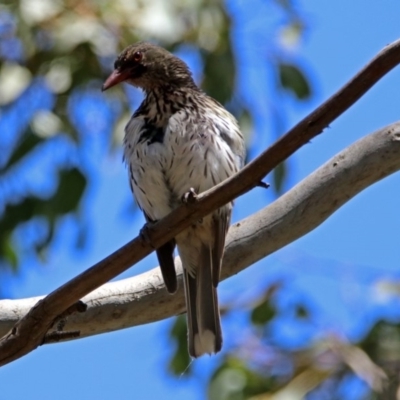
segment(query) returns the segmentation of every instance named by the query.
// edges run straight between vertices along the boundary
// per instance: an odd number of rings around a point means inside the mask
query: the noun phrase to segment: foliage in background
[[[108,0],[99,2],[68,0],[13,0],[0,4],[0,139],[0,268],[9,267],[17,269],[25,253],[44,256],[57,231],[57,221],[67,214],[73,214],[78,223],[77,245],[84,243],[85,226],[90,225],[80,210],[85,191],[96,172],[96,160],[91,159],[94,137],[101,136],[110,150],[120,146],[123,127],[138,99],[124,86],[106,96],[100,94],[99,89],[117,54],[127,45],[139,40],[153,40],[173,51],[194,56],[199,64],[201,86],[212,96],[228,106],[243,124],[245,132],[250,137],[253,114],[242,97],[237,84],[237,65],[242,62],[239,54],[235,54],[231,39],[232,20],[223,1],[200,0],[195,2],[154,0],[148,1],[136,1]],[[277,91],[288,90],[300,100],[310,96],[310,88],[299,67],[285,59],[284,46],[274,44],[277,38],[271,38],[271,46],[275,49],[265,61],[267,67],[277,71]],[[302,22],[289,1],[271,1],[271,10],[274,6],[285,19],[276,32],[277,37],[288,43],[296,43],[303,30]],[[274,177],[275,187],[280,190],[285,177],[285,166],[280,166]]]
[[[89,222],[81,211],[85,195],[97,173],[98,159],[94,143],[101,137],[106,152],[120,149],[124,125],[140,98],[124,85],[104,96],[100,92],[101,83],[110,71],[117,53],[127,45],[138,40],[152,40],[194,61],[196,78],[205,91],[223,103],[237,116],[250,145],[257,114],[254,105],[264,99],[245,97],[241,88],[242,69],[250,50],[261,62],[261,67],[274,77],[274,87],[263,88],[269,99],[271,141],[285,131],[285,102],[289,98],[301,101],[311,97],[312,87],[294,50],[306,29],[306,23],[292,0],[264,0],[268,9],[278,22],[273,25],[273,32],[261,34],[259,42],[239,49],[232,37],[239,22],[232,18],[226,2],[206,0],[131,0],[78,1],[74,0],[12,0],[0,3],[0,267],[18,269],[26,253],[44,257],[56,234],[60,219],[67,215],[77,221],[76,244],[82,245]],[[395,398],[398,387],[400,324],[383,320],[373,324],[364,337],[352,343],[344,338],[320,330],[308,304],[298,303],[287,309],[280,308],[276,300],[284,284],[267,287],[258,300],[245,305],[229,305],[222,311],[227,317],[239,314],[249,322],[246,330],[239,333],[236,344],[224,347],[223,355],[209,380],[208,395],[210,399],[227,400],[256,399],[356,399]],[[170,333],[171,339],[176,345],[168,366],[170,372],[177,376],[192,373],[186,347],[186,330],[184,317],[175,320]],[[308,331],[301,345],[291,347],[279,339],[280,324],[284,318],[299,332]],[[272,183],[277,193],[282,192],[289,169],[286,162],[275,169]],[[349,398],[350,388],[356,394]]]
[[[313,315],[314,305],[298,300],[290,304],[282,305],[278,298],[287,296],[290,289],[285,281],[280,281],[266,288],[257,301],[250,301],[245,304],[231,304],[222,309],[222,317],[232,320],[245,317],[248,322],[245,329],[229,329],[229,335],[234,337],[234,343],[229,345],[224,344],[223,355],[209,377],[207,398],[211,400],[340,400],[377,400],[398,399],[400,391],[399,373],[400,369],[400,322],[381,317],[374,320],[361,337],[352,342],[341,334],[321,329],[318,319]],[[175,320],[170,333],[172,341],[176,343],[175,350],[169,362],[169,371],[181,379],[183,375],[188,377],[199,372],[192,368],[186,349],[186,332],[185,319],[182,315]],[[400,291],[399,282],[381,280],[374,285],[378,295],[392,301],[398,302]],[[297,344],[291,343],[281,334],[288,329],[295,334]]]

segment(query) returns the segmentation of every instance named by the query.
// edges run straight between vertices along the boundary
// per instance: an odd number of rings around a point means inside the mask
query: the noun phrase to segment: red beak
[[[126,80],[129,76],[131,72],[129,69],[124,71],[120,71],[116,69],[115,69],[107,79],[103,85],[102,87],[102,91],[104,91]]]

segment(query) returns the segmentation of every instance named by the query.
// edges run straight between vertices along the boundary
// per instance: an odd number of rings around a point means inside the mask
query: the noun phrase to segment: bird
[[[236,173],[243,167],[245,158],[245,142],[237,121],[220,103],[203,92],[195,82],[190,70],[184,61],[160,46],[147,42],[138,42],[125,48],[116,59],[113,71],[101,87],[103,91],[123,82],[143,90],[145,97],[125,127],[124,146],[124,159],[127,166],[131,190],[148,223],[156,222],[181,205],[187,196],[199,194],[218,184]],[[160,247],[156,251],[166,289],[171,295],[177,291],[177,276],[174,261],[174,251],[177,246],[183,267],[183,279],[187,313],[188,339],[188,352],[191,357],[196,358],[206,354],[215,354],[221,350],[223,342],[217,292],[226,237],[230,222],[233,203],[229,203],[201,219],[194,222],[172,240]]]

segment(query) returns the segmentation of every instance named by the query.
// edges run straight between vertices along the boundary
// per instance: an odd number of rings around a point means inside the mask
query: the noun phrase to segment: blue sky
[[[398,231],[400,216],[397,211],[400,192],[400,175],[396,174],[369,188],[343,207],[316,230],[235,277],[220,285],[221,299],[229,299],[239,291],[249,293],[278,278],[284,278],[289,282],[279,301],[286,303],[297,295],[308,300],[318,314],[321,328],[334,330],[356,338],[379,312],[394,316],[397,310],[381,305],[373,294],[376,281],[385,277],[397,277],[400,257]],[[205,358],[194,362],[199,375],[196,379],[170,378],[164,368],[170,352],[166,332],[172,320],[67,343],[45,346],[0,370],[0,400],[39,399],[154,399],[205,399],[204,382],[215,364],[215,358]],[[293,125],[340,87],[384,46],[400,37],[399,23],[400,3],[396,0],[370,1],[329,1],[310,0],[298,2],[310,26],[300,50],[301,61],[311,79],[315,93],[312,100],[300,105],[289,101],[287,128]],[[95,227],[89,234],[87,250],[83,252],[71,252],[74,225],[68,217],[63,223],[63,235],[58,237],[46,266],[26,265],[19,276],[7,278],[7,294],[13,298],[28,297],[47,293],[121,246],[137,234],[144,221],[124,211],[129,207],[129,189],[125,170],[118,155],[106,155],[104,143],[98,142],[96,151],[103,156],[97,166],[102,177],[93,183],[86,200],[85,210]],[[400,68],[394,70],[320,136],[290,159],[290,177],[285,189],[291,187],[335,154],[362,136],[399,119],[400,111]],[[239,21],[234,36],[239,49],[245,48],[254,63],[262,62],[261,30],[273,23],[261,1],[250,10],[243,1],[230,1],[230,8]],[[237,200],[234,218],[239,220],[273,201],[273,193],[255,190]],[[261,149],[272,141],[268,114],[263,114],[268,105],[268,93],[260,90],[260,102],[253,141],[254,148]],[[247,90],[258,90],[255,68],[243,65],[241,72],[244,95]],[[156,265],[155,257],[151,256],[122,276],[131,276]],[[281,332],[295,341],[297,332],[287,329]],[[229,330],[225,329],[226,341],[231,341]],[[267,73],[263,78],[272,86]],[[244,20],[246,29],[239,30]]]

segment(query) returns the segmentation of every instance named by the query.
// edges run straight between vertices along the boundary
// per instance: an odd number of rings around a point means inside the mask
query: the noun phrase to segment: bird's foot
[[[267,189],[271,186],[269,185],[271,184],[262,181],[258,182],[256,186],[259,187],[263,187],[261,188]]]
[[[197,194],[194,188],[190,188],[188,192],[184,193],[184,194],[182,197],[182,202],[185,204],[191,204],[195,202],[197,198]]]
[[[151,238],[150,232],[155,222],[150,221],[146,223],[145,224],[140,230],[139,235],[142,240],[147,244],[151,246],[153,249],[155,248],[152,243]]]

